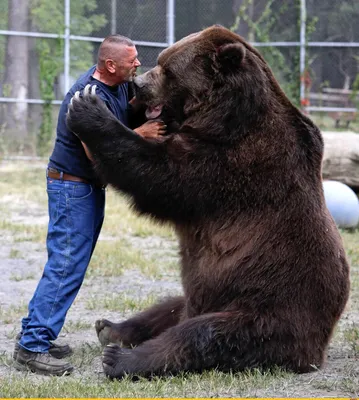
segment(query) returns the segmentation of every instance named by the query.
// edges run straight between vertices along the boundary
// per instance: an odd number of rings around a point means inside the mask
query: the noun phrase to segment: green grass
[[[134,296],[129,293],[122,293],[120,294],[112,294],[101,297],[96,296],[89,299],[86,304],[86,308],[90,310],[98,310],[121,311],[121,313],[133,312],[137,312],[142,311],[152,305],[157,301],[159,296],[155,293],[151,293],[144,297],[142,296]]]
[[[359,324],[355,324],[353,323],[351,327],[346,328],[343,332],[344,338],[346,342],[350,347],[353,355],[354,357],[358,357],[359,355]]]
[[[29,274],[21,275],[15,274],[11,274],[10,279],[10,280],[18,282],[25,280],[30,280],[35,279],[35,275],[32,273],[27,273]]]
[[[63,326],[63,331],[67,333],[71,333],[80,331],[85,330],[92,329],[94,325],[93,323],[89,323],[81,320],[80,318],[79,320],[73,321],[66,321],[64,327]]]
[[[16,249],[11,249],[10,251],[9,258],[13,259],[17,259],[22,258],[22,255],[20,250]]]
[[[89,276],[121,276],[125,270],[134,269],[138,269],[145,275],[151,277],[156,277],[157,272],[156,261],[148,257],[145,257],[140,250],[133,248],[130,244],[123,240],[119,240],[117,241],[99,242],[92,259],[88,272]]]
[[[340,230],[341,235],[343,240],[347,256],[349,259],[351,264],[357,266],[359,266],[359,252],[358,245],[359,229],[351,231],[345,230]]]
[[[211,371],[201,374],[184,374],[174,377],[155,379],[149,381],[144,379],[134,382],[128,377],[120,381],[108,381],[101,373],[94,377],[78,376],[79,377],[49,378],[41,379],[41,383],[33,378],[30,386],[31,376],[17,376],[13,375],[11,381],[5,381],[0,390],[8,397],[50,397],[66,397],[70,392],[72,397],[119,397],[123,398],[130,397],[136,398],[145,397],[244,397],[256,392],[267,393],[274,393],[282,387],[284,383],[291,381],[293,375],[280,371],[272,373],[255,371],[238,374],[229,373],[225,374],[215,371]],[[92,355],[87,355],[87,360],[91,360]]]
[[[343,239],[344,245],[346,251],[347,257],[351,267],[351,272],[350,276],[351,280],[351,295],[350,300],[351,308],[359,311],[359,245],[358,247],[359,239],[359,230],[355,230],[353,231],[341,231],[341,235]]]
[[[25,315],[26,315],[28,310],[27,303],[21,302],[20,304],[12,305],[8,307],[3,307],[5,306],[0,305],[0,321],[4,324],[8,324],[13,323],[18,321]]]
[[[121,233],[125,232],[134,237],[141,237],[156,236],[168,239],[176,239],[172,228],[166,225],[161,225],[146,217],[140,217],[129,208],[129,202],[125,197],[121,196],[112,189],[108,189],[106,195],[106,214],[112,216],[109,218],[105,218],[104,226],[102,231],[104,235],[114,236],[118,237]]]
[[[45,185],[46,181],[45,168],[36,167],[34,168],[29,168],[29,165],[25,163],[20,162],[15,164],[8,164],[9,167],[1,171],[0,190],[0,196],[7,196],[18,197],[23,202],[29,201],[38,203],[42,205],[46,205],[46,190]]]
[[[46,227],[39,225],[33,225],[17,223],[14,223],[6,219],[0,219],[0,230],[13,236],[14,242],[22,242],[26,241],[40,243],[45,242],[46,234]]]
[[[356,120],[350,122],[349,127],[349,128],[346,127],[344,121],[342,122],[340,127],[338,128],[335,127],[335,120],[328,115],[328,113],[324,112],[311,112],[309,116],[313,121],[321,130],[326,131],[352,131],[358,133],[359,133],[359,119],[357,116]]]
[[[178,261],[171,260],[171,257],[177,256],[177,249],[165,251],[158,247],[153,248],[150,255],[132,245],[124,238],[119,240],[99,241],[94,252],[87,274],[88,277],[119,277],[123,275],[125,271],[132,270],[137,270],[145,277],[152,279],[160,279],[165,275],[170,274],[173,276],[178,275]]]

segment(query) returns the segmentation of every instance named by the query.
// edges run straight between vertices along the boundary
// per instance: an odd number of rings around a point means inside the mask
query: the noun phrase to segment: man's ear
[[[230,43],[228,44],[224,44],[217,48],[217,61],[221,69],[229,72],[234,70],[238,68],[242,63],[246,55],[246,50],[244,46],[240,43]]]
[[[106,59],[105,64],[106,68],[110,73],[114,73],[116,71],[115,66],[115,64],[113,60],[111,59]]]

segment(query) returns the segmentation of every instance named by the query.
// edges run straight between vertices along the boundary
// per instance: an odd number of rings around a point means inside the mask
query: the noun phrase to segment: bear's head
[[[263,119],[267,112],[272,116],[284,109],[288,109],[290,103],[275,80],[271,71],[261,55],[241,37],[225,28],[216,25],[188,36],[161,52],[158,58],[157,66],[145,73],[135,78],[136,92],[136,97],[147,105],[147,119],[153,119],[159,117],[162,111],[165,117],[174,119],[178,125],[206,131],[208,135],[211,130],[218,132],[221,127],[233,127],[237,134],[247,127],[253,130]],[[219,114],[222,122],[221,126],[214,121]],[[200,118],[197,114],[200,109]]]

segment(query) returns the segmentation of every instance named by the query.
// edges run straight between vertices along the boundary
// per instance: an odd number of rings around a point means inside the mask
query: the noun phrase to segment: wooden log
[[[359,189],[359,135],[351,132],[323,132],[324,146],[324,154],[322,166],[322,173],[323,179],[339,181],[358,191]]]

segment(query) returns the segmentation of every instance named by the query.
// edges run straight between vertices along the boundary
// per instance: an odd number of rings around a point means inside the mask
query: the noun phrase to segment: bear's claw
[[[97,333],[98,338],[102,346],[106,346],[110,344],[111,342],[110,338],[112,329],[112,324],[111,322],[104,319],[100,320],[97,320],[95,324],[95,328]]]
[[[105,347],[103,351],[102,361],[103,367],[105,374],[108,378],[115,379],[113,378],[120,379],[130,372],[131,368],[131,350],[122,348],[115,344],[110,344]]]
[[[96,96],[96,93],[97,85],[93,85],[87,84],[84,89],[83,93],[84,97],[89,96]]]

